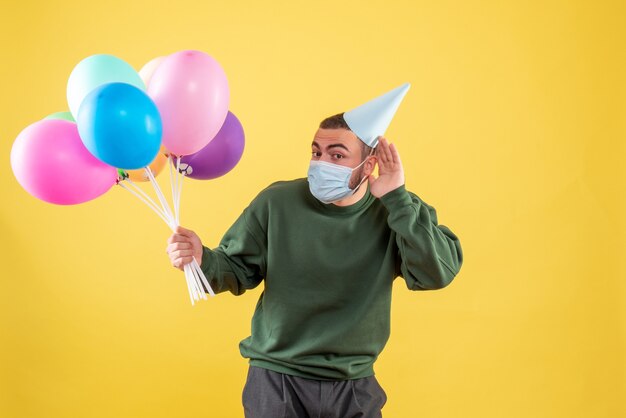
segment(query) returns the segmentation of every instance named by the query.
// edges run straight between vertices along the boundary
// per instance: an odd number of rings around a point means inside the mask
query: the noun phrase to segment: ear
[[[364,164],[364,168],[363,172],[364,176],[368,176],[372,174],[373,173],[377,163],[377,158],[375,155],[371,155],[369,156],[368,156],[366,161]]]

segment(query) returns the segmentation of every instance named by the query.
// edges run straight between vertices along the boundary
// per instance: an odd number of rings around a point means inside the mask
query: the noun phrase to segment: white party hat
[[[385,133],[399,106],[410,87],[410,83],[406,83],[378,97],[373,99],[358,107],[344,113],[344,119],[352,131],[367,145],[373,147],[377,145],[377,138]]]

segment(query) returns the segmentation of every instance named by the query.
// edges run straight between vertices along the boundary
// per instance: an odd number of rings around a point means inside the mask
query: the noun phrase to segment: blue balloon
[[[130,84],[114,82],[102,85],[89,93],[81,103],[78,114],[77,123],[80,136],[87,149],[98,159],[112,166],[123,169],[138,169],[149,165],[156,157],[161,146],[162,124],[159,112],[155,104],[145,92]]]

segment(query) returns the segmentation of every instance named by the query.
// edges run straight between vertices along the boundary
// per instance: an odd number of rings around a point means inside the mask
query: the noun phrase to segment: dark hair
[[[320,123],[319,128],[324,129],[345,129],[351,131],[351,130],[344,118],[344,112],[337,114],[326,118]],[[372,147],[369,146],[359,138],[360,142],[362,146],[362,158],[367,157],[372,152]]]

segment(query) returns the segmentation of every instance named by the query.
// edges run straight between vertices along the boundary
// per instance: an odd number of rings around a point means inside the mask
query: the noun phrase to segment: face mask
[[[367,158],[356,167],[352,168],[326,162],[311,160],[308,172],[308,180],[311,193],[320,201],[327,204],[341,200],[354,193],[367,177],[364,177],[354,190],[349,187],[350,179],[353,171],[357,169],[367,161]]]

